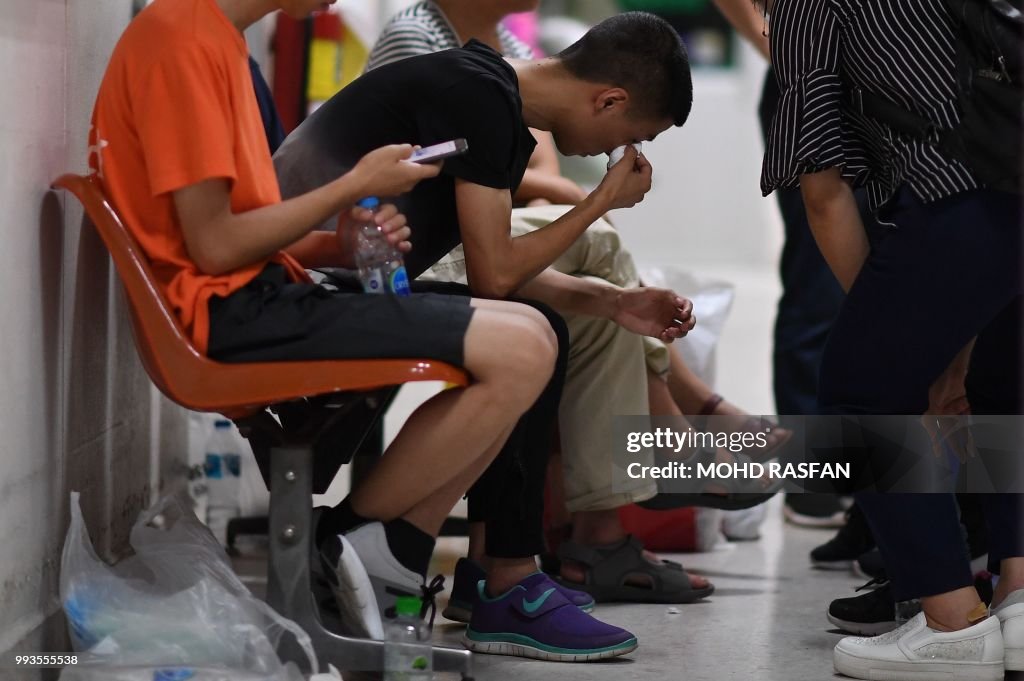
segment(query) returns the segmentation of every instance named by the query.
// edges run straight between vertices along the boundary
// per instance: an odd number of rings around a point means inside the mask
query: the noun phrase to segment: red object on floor
[[[642,541],[646,549],[656,552],[685,552],[696,551],[699,545],[697,535],[696,508],[688,507],[666,511],[649,510],[633,504],[619,508],[619,517],[627,533],[632,534]]]

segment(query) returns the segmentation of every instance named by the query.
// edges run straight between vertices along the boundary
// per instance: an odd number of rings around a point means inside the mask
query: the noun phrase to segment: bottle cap
[[[232,424],[231,421],[223,419],[219,419],[215,421],[215,429],[225,429],[230,428]]]
[[[422,602],[419,597],[411,596],[398,596],[395,607],[397,615],[402,616],[413,616],[418,617],[422,607]]]
[[[359,207],[372,210],[378,207],[380,203],[378,197],[367,197],[360,200],[357,204]]]

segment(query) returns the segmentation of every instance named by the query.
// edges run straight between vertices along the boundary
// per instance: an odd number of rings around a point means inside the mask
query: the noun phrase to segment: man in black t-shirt
[[[311,190],[350,169],[369,150],[398,141],[426,146],[459,138],[468,140],[469,153],[446,160],[440,176],[423,182],[395,201],[412,226],[412,250],[404,258],[411,279],[416,277],[460,243],[464,246],[469,285],[463,294],[483,298],[525,298],[543,312],[559,337],[561,373],[509,438],[507,447],[470,493],[470,514],[476,504],[487,524],[488,577],[475,605],[465,641],[472,650],[563,660],[597,659],[627,653],[637,646],[635,637],[580,614],[574,592],[537,575],[533,554],[538,553],[544,466],[567,354],[564,323],[543,304],[562,312],[605,317],[632,331],[671,342],[693,327],[690,303],[668,290],[649,288],[623,290],[604,282],[574,277],[547,269],[594,221],[612,209],[636,205],[651,187],[652,167],[630,147],[593,193],[557,220],[535,232],[513,239],[510,232],[512,200],[535,144],[529,128],[550,131],[559,150],[568,155],[598,155],[628,144],[652,139],[673,125],[682,125],[690,112],[692,89],[686,54],[673,28],[650,14],[628,13],[608,19],[555,58],[536,61],[506,60],[484,44],[472,40],[463,48],[403,60],[365,74],[317,110],[287,140],[274,158],[284,197]],[[372,580],[387,571],[373,555],[361,555]]]
[[[631,150],[586,200],[547,228],[512,241],[509,233],[511,196],[520,183],[535,142],[527,127],[550,131],[559,150],[565,155],[599,155],[622,145],[652,139],[673,125],[682,125],[689,113],[693,93],[686,56],[675,32],[652,14],[628,13],[606,20],[556,58],[534,61],[508,60],[480,42],[472,41],[463,48],[403,60],[366,73],[328,101],[291,134],[274,158],[284,197],[325,183],[374,148],[401,140],[425,146],[464,137],[470,145],[467,154],[446,160],[440,176],[422,183],[397,201],[412,227],[412,252],[405,257],[410,278],[415,278],[461,242],[465,249],[473,294],[497,298],[526,293],[522,287],[556,259],[592,222],[614,208],[634,206],[649,191],[652,169],[646,159]],[[542,286],[532,281],[529,296],[546,301],[545,291],[559,287],[546,280]]]
[[[360,158],[386,140],[407,139],[424,146],[464,137],[470,145],[466,154],[446,160],[442,176],[432,183],[422,183],[417,190],[398,198],[402,210],[411,210],[410,224],[415,225],[411,240],[413,247],[405,259],[410,278],[415,278],[461,241],[455,193],[457,180],[503,191],[518,186],[536,142],[523,122],[516,71],[495,52],[479,42],[471,42],[463,49],[446,51],[433,58],[392,65],[358,79],[322,106],[292,134],[274,158],[284,196],[301,192],[301,187],[321,185],[335,172],[351,170]]]

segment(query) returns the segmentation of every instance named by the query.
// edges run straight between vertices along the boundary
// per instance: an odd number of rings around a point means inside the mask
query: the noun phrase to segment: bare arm
[[[839,168],[832,168],[821,172],[801,175],[800,185],[812,233],[822,254],[844,290],[849,291],[870,251],[866,233],[852,189],[842,178]]]
[[[506,298],[546,268],[578,238],[604,211],[596,198],[589,197],[554,222],[534,232],[513,239],[510,232],[512,201],[509,191],[495,189],[460,180],[456,181],[456,197],[461,235],[466,257],[468,284],[475,295],[491,298]]]
[[[650,188],[652,170],[650,164],[630,150],[625,159],[613,168],[595,191],[557,220],[540,229],[515,239],[510,236],[510,224],[512,201],[508,190],[495,189],[460,180],[456,180],[456,198],[460,228],[465,252],[469,284],[474,293],[484,297],[505,298],[550,265],[596,220],[611,209],[631,206],[640,201]]]
[[[616,309],[616,304],[621,288],[607,282],[600,282],[594,279],[571,276],[548,268],[515,291],[516,295],[546,303],[559,312],[565,314],[576,314],[608,319],[614,316]]]
[[[517,290],[516,294],[546,303],[559,312],[585,315],[612,320],[624,328],[638,334],[655,337],[669,343],[683,336],[692,329],[696,321],[692,314],[692,303],[669,290],[656,288],[640,288],[624,289],[597,279],[571,276],[548,268]]]
[[[173,192],[174,203],[190,257],[203,272],[217,276],[265,259],[305,237],[315,227],[365,196],[398,194],[408,190],[420,180],[437,174],[440,166],[416,164],[406,161],[413,148],[409,145],[392,145],[372,152],[362,159],[352,171],[320,188],[295,198],[242,213],[234,213],[231,208],[229,183],[224,179],[210,179]],[[324,237],[313,237],[300,247],[300,255],[319,243]]]
[[[763,35],[764,29],[764,16],[754,5],[750,0],[713,0],[718,10],[722,13],[737,32],[760,52],[766,60],[771,61],[768,37]]]
[[[354,179],[343,177],[319,189],[284,202],[237,214],[232,212],[229,185],[225,179],[207,180],[174,192],[174,202],[183,231],[189,255],[203,273],[214,275],[223,274],[265,259],[303,237],[324,220],[360,199],[361,193]]]
[[[372,219],[379,225],[391,245],[404,253],[411,251],[411,244],[408,240],[411,234],[404,215],[392,204],[382,204],[376,213],[359,207],[353,208],[350,214],[342,214],[338,222],[335,232],[321,231],[312,231],[284,250],[306,268],[329,267],[355,268],[356,229]]]

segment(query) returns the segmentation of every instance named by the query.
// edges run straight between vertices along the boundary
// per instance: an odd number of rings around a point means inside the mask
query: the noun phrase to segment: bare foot
[[[712,414],[716,419],[718,424],[729,428],[729,432],[767,432],[767,446],[764,451],[771,451],[787,441],[792,435],[792,431],[760,417],[754,417],[726,400],[722,400],[715,408]]]

